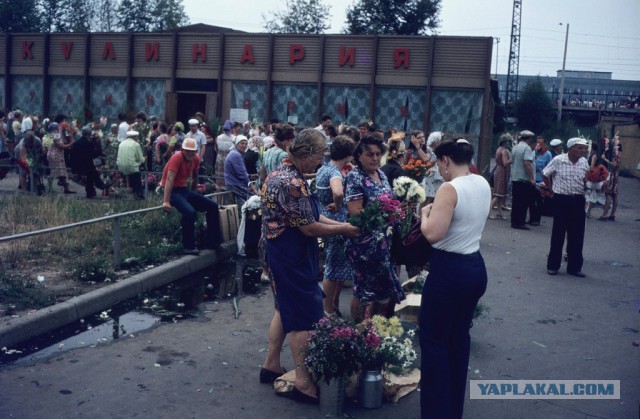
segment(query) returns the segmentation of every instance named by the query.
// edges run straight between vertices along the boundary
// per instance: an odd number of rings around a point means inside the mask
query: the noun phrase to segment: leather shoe
[[[512,225],[511,227],[515,229],[524,230],[530,230],[530,228],[525,225]]]
[[[550,275],[554,276],[558,274],[558,270],[547,269],[547,273]]]
[[[576,272],[566,272],[570,275],[582,278],[585,278],[586,276],[587,275],[580,271]]]

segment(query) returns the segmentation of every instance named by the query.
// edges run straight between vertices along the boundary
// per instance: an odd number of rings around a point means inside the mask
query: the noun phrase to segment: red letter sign
[[[198,56],[199,55],[201,55],[201,60],[202,62],[206,62],[206,44],[202,44],[200,48],[199,49],[197,44],[193,44],[192,57],[193,62],[197,62]]]
[[[28,59],[33,59],[33,55],[31,51],[31,47],[33,46],[33,41],[28,41],[30,42],[24,41],[22,47],[22,58],[25,59],[30,58]]]
[[[305,53],[304,48],[302,45],[291,45],[290,48],[290,64],[294,64],[296,60],[297,61],[302,61],[304,58]]]
[[[341,45],[339,53],[340,55],[339,60],[339,64],[340,66],[344,66],[347,62],[348,61],[349,62],[349,66],[353,67],[355,63],[355,48],[353,47],[346,48],[342,46]]]
[[[156,43],[152,44],[147,43],[145,46],[146,55],[146,60],[147,62],[152,60],[158,61],[159,59],[159,45],[156,41]]]
[[[245,44],[244,49],[242,54],[240,63],[243,64],[243,63],[248,61],[249,63],[254,64],[255,62],[252,50],[252,45],[246,45]]]
[[[61,45],[63,51],[63,55],[65,60],[69,60],[70,58],[71,53],[73,45],[73,42],[62,42]]]
[[[102,57],[104,61],[108,58],[112,60],[115,60],[116,58],[112,43],[110,42],[106,42],[105,45],[103,52],[103,56]]]
[[[394,57],[395,63],[394,68],[399,68],[402,64],[405,68],[409,68],[409,58],[410,52],[408,48],[396,48],[394,51]]]

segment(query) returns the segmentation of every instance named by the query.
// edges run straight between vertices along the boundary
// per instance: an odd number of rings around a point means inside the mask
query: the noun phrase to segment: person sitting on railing
[[[222,240],[219,211],[217,203],[206,197],[196,192],[198,184],[198,172],[200,164],[200,157],[196,154],[197,148],[194,138],[184,138],[181,151],[172,155],[165,167],[160,185],[164,187],[163,204],[163,210],[170,214],[173,205],[182,215],[181,223],[184,254],[195,255],[199,254],[195,241],[195,224],[198,211],[206,213],[207,233],[203,247],[214,249],[219,253]],[[187,188],[187,182],[190,178],[190,189]]]

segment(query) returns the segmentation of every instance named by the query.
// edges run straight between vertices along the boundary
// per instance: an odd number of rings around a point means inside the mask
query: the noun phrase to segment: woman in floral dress
[[[58,185],[63,186],[65,194],[72,194],[76,192],[69,190],[69,185],[67,181],[68,176],[65,163],[64,150],[72,147],[73,143],[65,144],[62,140],[59,130],[59,124],[54,122],[48,126],[48,132],[44,137],[43,141],[47,149],[47,158],[52,177],[58,177]]]
[[[392,316],[394,304],[401,302],[405,297],[394,266],[392,266],[390,252],[393,226],[387,226],[347,242],[346,251],[354,270],[354,299],[351,306],[352,318],[361,319],[360,306],[364,307],[364,318],[368,319],[377,314]],[[381,156],[387,151],[387,146],[378,138],[369,136],[362,139],[353,154],[357,167],[347,174],[345,195],[349,214],[353,216],[360,213],[383,194],[394,194],[386,176],[380,169]]]
[[[605,184],[603,190],[606,199],[602,215],[597,219],[602,221],[606,220],[615,221],[615,215],[618,204],[619,180],[619,171],[622,160],[622,145],[620,144],[618,136],[616,135],[613,141],[613,148],[611,152],[611,157],[607,158],[606,153],[603,153],[603,159],[609,166],[610,174],[609,178]],[[609,216],[607,215],[607,214],[611,208],[611,212]]]
[[[347,222],[347,209],[343,201],[345,176],[340,169],[351,159],[356,145],[351,138],[342,135],[335,137],[332,143],[330,154],[330,161],[324,164],[317,172],[316,181],[317,194],[321,205],[321,214],[335,221]],[[325,266],[323,282],[323,290],[326,296],[323,300],[325,315],[329,316],[334,315],[342,317],[339,307],[339,298],[344,282],[353,278],[353,271],[350,262],[346,256],[344,247],[345,239],[341,236],[325,238]]]

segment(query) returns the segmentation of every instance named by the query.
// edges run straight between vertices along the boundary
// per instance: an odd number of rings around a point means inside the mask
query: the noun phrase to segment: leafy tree
[[[98,32],[110,32],[117,31],[121,29],[118,25],[118,19],[117,12],[119,5],[119,0],[92,0],[93,6],[93,11],[91,23],[91,31]]]
[[[528,82],[524,89],[520,93],[515,105],[515,114],[518,119],[518,124],[521,128],[530,130],[536,133],[541,133],[553,125],[554,106],[545,89],[540,77],[536,78]]]
[[[347,10],[347,26],[343,29],[343,33],[354,34],[379,34],[402,35],[423,35],[430,31],[435,31],[439,24],[439,14],[442,0],[356,0]]]
[[[65,32],[65,21],[63,17],[65,14],[64,6],[65,0],[41,0],[41,10],[43,25],[42,31],[47,32]]]
[[[153,21],[151,1],[147,0],[123,0],[117,8],[118,24],[123,30],[129,32],[149,32]]]
[[[286,5],[286,11],[274,11],[268,16],[263,13],[264,27],[267,32],[274,33],[293,33],[320,34],[325,32],[331,26],[328,22],[331,17],[330,13],[331,7],[322,3],[321,0],[287,0]]]
[[[40,32],[43,26],[41,10],[38,6],[38,0],[24,0],[20,1],[10,0],[0,0],[0,32],[13,33]]]
[[[178,28],[178,27],[183,26],[189,23],[189,20],[185,13],[184,7],[181,0],[155,0],[153,8],[153,13],[152,30],[159,31]]]

